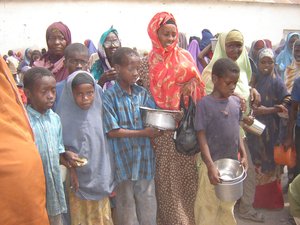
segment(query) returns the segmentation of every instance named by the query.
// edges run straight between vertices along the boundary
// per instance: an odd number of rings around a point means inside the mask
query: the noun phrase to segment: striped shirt
[[[154,108],[155,106],[154,102],[146,90],[142,87],[135,85],[132,86],[132,94],[130,95],[120,87],[118,81],[116,84],[105,92],[103,96],[104,100],[104,129],[106,133],[118,128],[133,130],[140,130],[144,129],[139,107],[142,106],[146,106]],[[132,180],[134,181],[144,179],[148,180],[153,179],[155,170],[155,163],[154,154],[150,143],[150,139],[146,137],[135,137],[133,138],[109,138],[112,150],[114,154],[114,158],[116,166],[116,172],[115,177],[118,182],[126,180]]]
[[[59,158],[61,153],[65,152],[62,137],[62,131],[61,124],[59,116],[50,109],[45,113],[41,114],[29,106],[26,107],[30,121],[31,126],[34,132],[35,142],[41,156],[46,182],[46,203],[47,211],[49,216],[54,216],[66,212],[67,210],[63,186],[61,176]]]

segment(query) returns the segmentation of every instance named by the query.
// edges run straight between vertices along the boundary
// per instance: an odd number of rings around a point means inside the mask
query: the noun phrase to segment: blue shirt
[[[120,87],[118,81],[114,86],[109,89],[103,94],[104,102],[104,129],[106,133],[110,132],[111,130],[118,129],[140,130],[144,129],[139,106],[147,106],[152,108],[156,107],[152,98],[151,98],[146,89],[137,85],[132,85],[132,94],[130,95]],[[154,179],[155,163],[154,154],[150,143],[150,139],[146,137],[136,137],[134,138],[109,138],[109,140],[113,153],[116,166],[116,179],[120,182],[124,180]]]
[[[217,99],[210,95],[209,95],[202,98],[197,104],[195,118],[195,130],[200,131],[202,130],[205,131],[207,141],[212,160],[215,161],[219,159],[226,158],[237,159],[237,155],[239,148],[240,127],[239,124],[241,117],[240,104],[239,97],[231,96],[227,99]]]
[[[300,78],[296,78],[296,81],[295,79],[293,87],[292,89],[291,96],[292,100],[300,104]],[[300,112],[298,109],[296,124],[299,128],[300,126]]]
[[[61,176],[59,159],[61,153],[65,152],[62,137],[62,131],[61,124],[59,116],[50,109],[45,113],[41,114],[29,106],[26,107],[30,121],[31,126],[34,132],[35,142],[41,156],[46,182],[46,204],[48,215],[53,216],[66,212],[67,210],[64,191]]]

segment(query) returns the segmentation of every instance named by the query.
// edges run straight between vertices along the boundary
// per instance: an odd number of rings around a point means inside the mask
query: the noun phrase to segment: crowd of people
[[[279,209],[284,207],[281,179],[284,165],[278,165],[274,160],[274,147],[278,145],[286,149],[295,147],[297,154],[295,168],[289,168],[289,188],[288,192],[292,215],[298,225],[300,218],[300,178],[300,115],[298,111],[300,102],[300,34],[295,32],[288,34],[284,44],[275,49],[269,39],[254,40],[248,52],[245,44],[243,34],[236,29],[214,35],[207,29],[203,29],[201,38],[194,36],[187,41],[186,36],[178,31],[176,21],[171,13],[161,12],[154,15],[147,28],[152,45],[151,52],[139,54],[137,50],[122,46],[117,28],[111,27],[101,35],[97,49],[90,39],[80,43],[72,43],[71,32],[65,23],[55,22],[46,29],[47,50],[26,49],[23,57],[11,50],[0,58],[0,77],[3,94],[0,100],[2,107],[0,119],[2,137],[0,159],[1,192],[3,197],[0,206],[2,224],[65,225],[157,225],[236,225],[236,215],[243,219],[259,222],[265,222],[264,215],[256,208]],[[140,106],[168,110],[180,110],[180,100],[182,96],[186,99],[189,95],[196,104],[195,125],[200,153],[192,156],[185,155],[176,150],[174,139],[174,131],[145,126],[141,116]],[[215,195],[215,186],[222,182],[214,161],[225,158],[239,160],[248,173],[243,183],[244,193],[238,201],[224,202]],[[254,134],[249,129],[255,118],[266,126],[261,135]],[[182,114],[175,118],[179,123]]]

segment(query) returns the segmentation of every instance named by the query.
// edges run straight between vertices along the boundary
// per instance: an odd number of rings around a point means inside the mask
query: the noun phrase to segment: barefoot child
[[[225,202],[220,200],[216,197],[214,185],[220,184],[220,175],[213,161],[224,158],[238,159],[238,152],[240,153],[241,159],[241,163],[247,169],[247,159],[245,150],[240,133],[239,123],[241,119],[240,100],[236,96],[232,96],[239,78],[240,69],[235,62],[228,58],[221,58],[214,63],[212,70],[212,81],[214,85],[212,93],[202,98],[197,104],[195,119],[195,128],[198,132],[198,139],[201,151],[201,156],[199,173],[198,190],[195,205],[196,225],[211,225],[215,224],[222,225],[232,225],[236,224],[233,211],[235,202]]]

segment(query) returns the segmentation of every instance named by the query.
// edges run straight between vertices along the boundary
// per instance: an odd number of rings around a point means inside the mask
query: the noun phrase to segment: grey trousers
[[[117,186],[116,191],[116,212],[117,216],[118,224],[123,225],[156,225],[157,202],[156,202],[154,181],[153,179],[151,180],[147,180],[129,181],[131,180],[124,181]]]
[[[243,183],[243,195],[240,200],[239,207],[239,213],[241,213],[242,214],[254,209],[252,205],[253,204],[256,186],[256,177],[254,164],[253,164],[250,152],[247,144],[246,139],[244,139],[244,143],[248,161],[248,167],[247,176]]]

